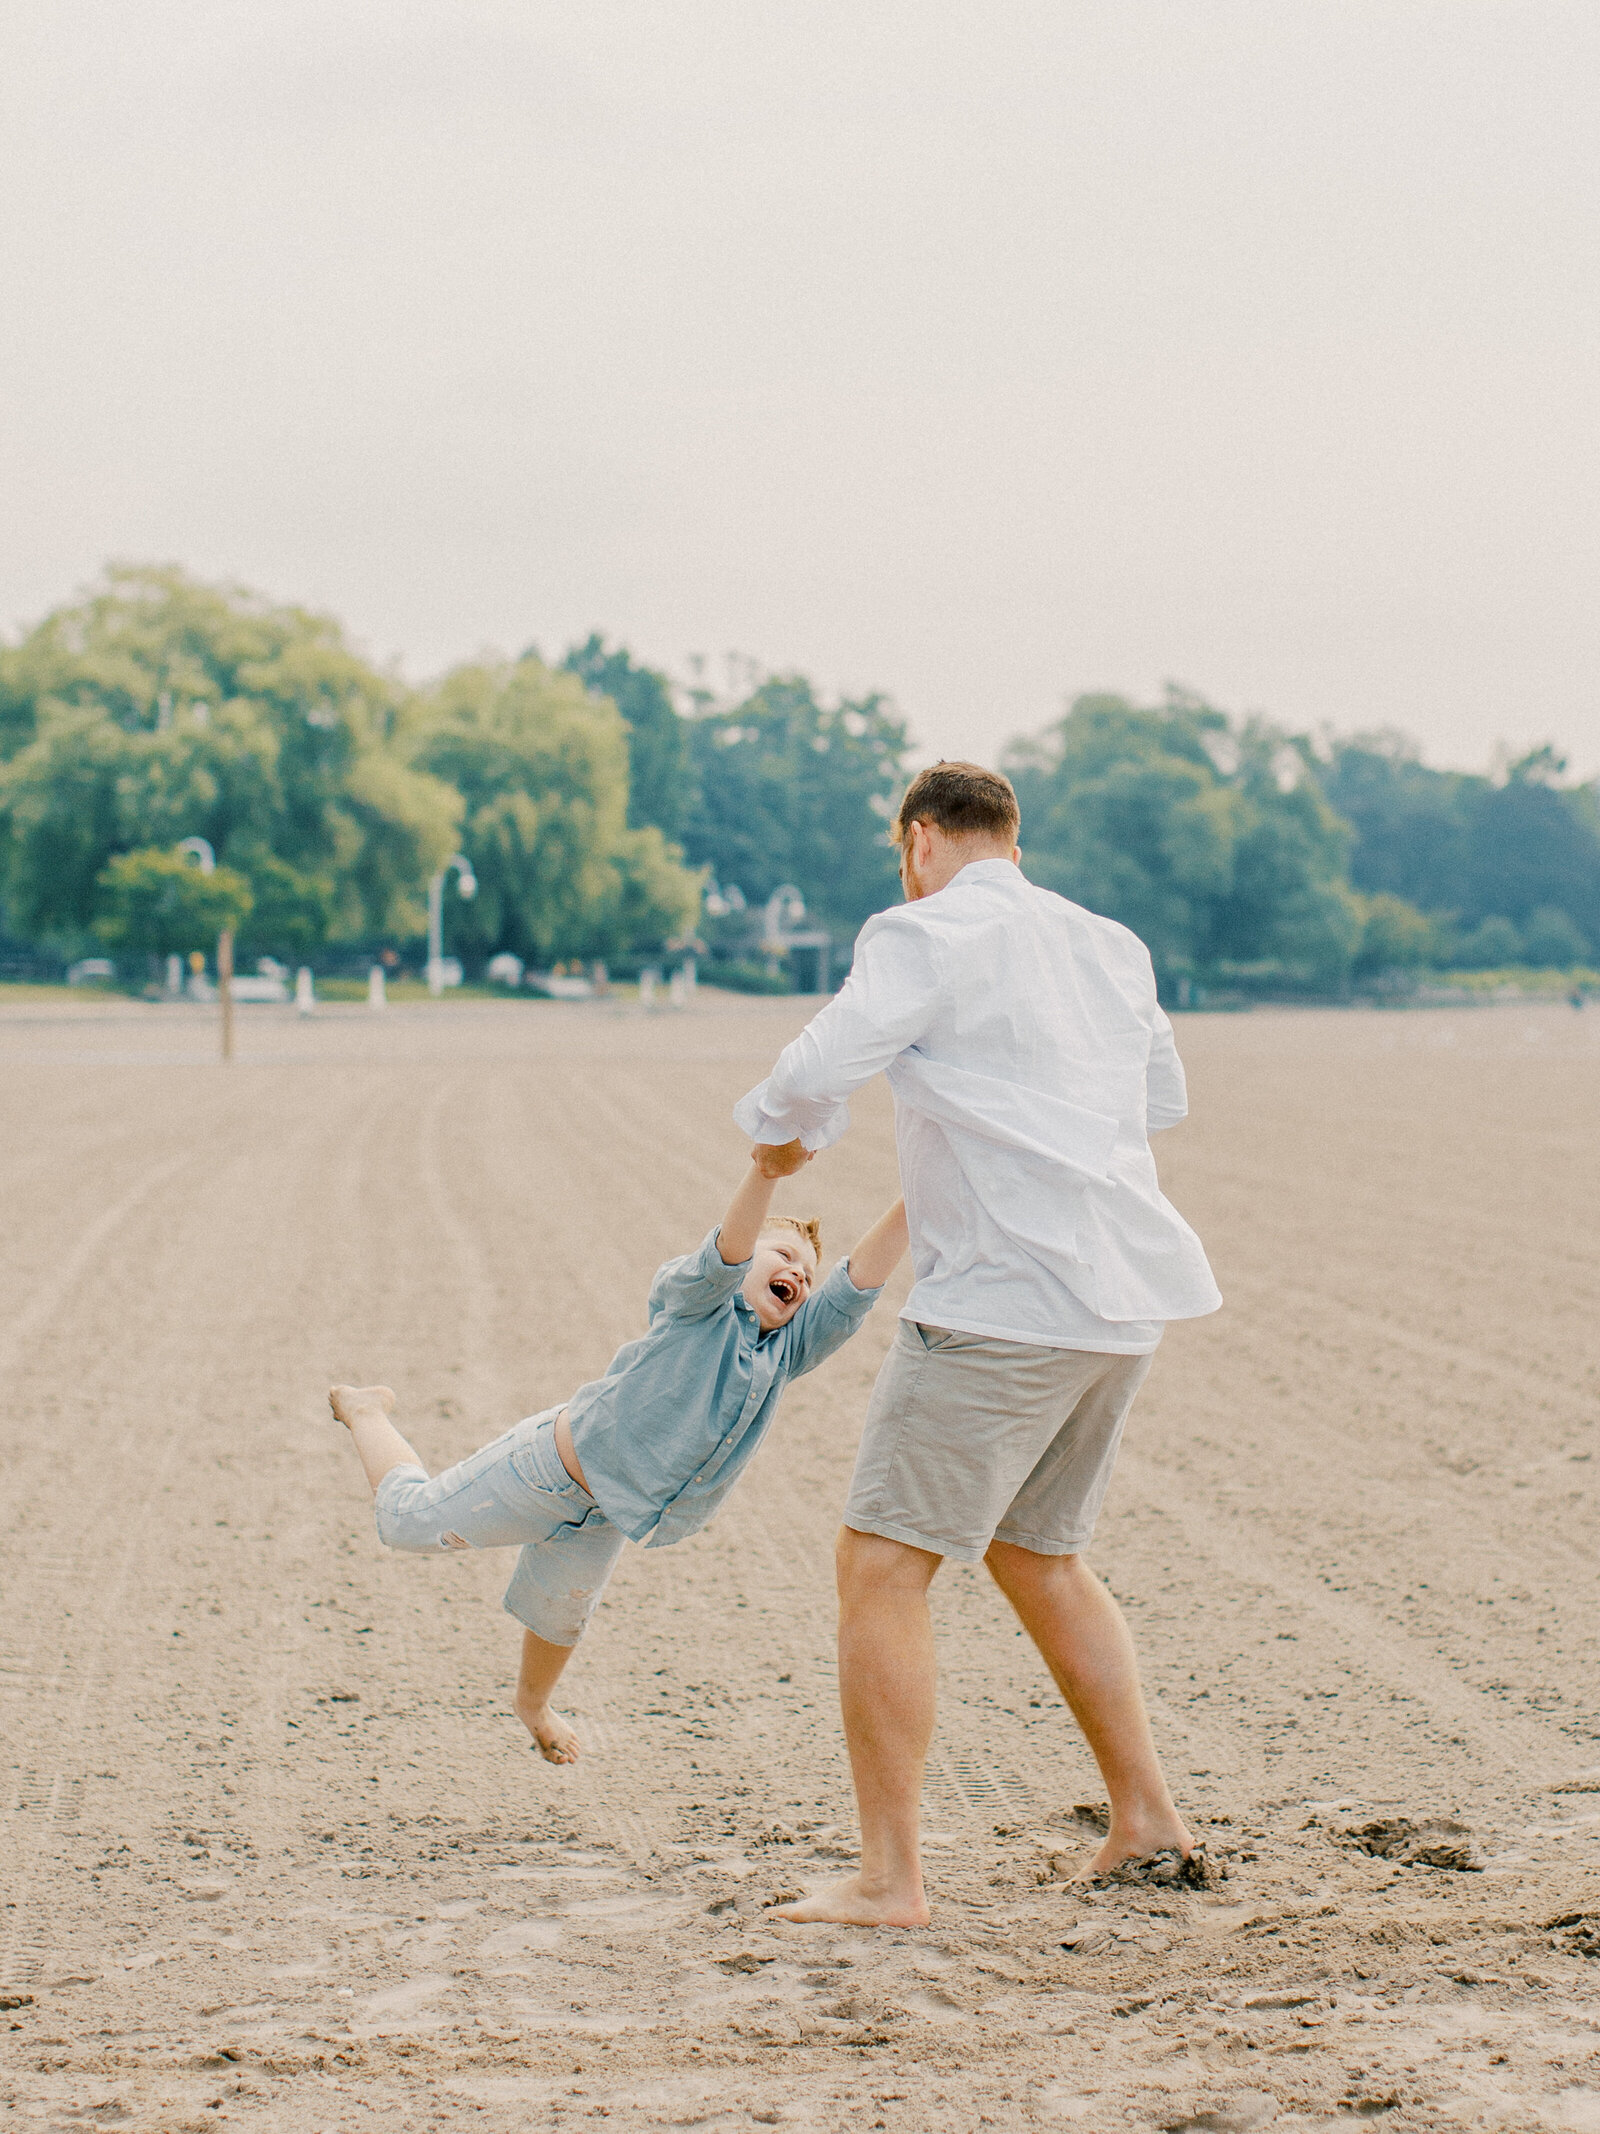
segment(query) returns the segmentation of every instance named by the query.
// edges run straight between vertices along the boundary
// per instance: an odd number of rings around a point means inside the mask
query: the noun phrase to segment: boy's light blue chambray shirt
[[[785,1325],[765,1332],[739,1290],[751,1263],[724,1264],[714,1228],[696,1251],[660,1266],[649,1293],[647,1334],[619,1349],[603,1378],[581,1387],[566,1404],[575,1450],[599,1508],[627,1537],[651,1547],[685,1539],[709,1520],[764,1437],[789,1379],[813,1369],[858,1330],[881,1291],[857,1289],[841,1260]]]

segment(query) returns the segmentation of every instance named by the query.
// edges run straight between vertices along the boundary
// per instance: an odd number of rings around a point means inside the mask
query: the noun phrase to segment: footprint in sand
[[[441,2015],[423,2015],[428,2004],[453,1988],[454,1980],[443,1975],[423,1975],[369,1996],[359,2007],[359,2021],[352,2020],[351,2028],[358,2035],[442,2027],[448,2018]]]
[[[499,1960],[550,1950],[556,1947],[563,1937],[563,1927],[558,1919],[536,1917],[512,1923],[493,1932],[479,1945],[478,1954],[480,1960]]]
[[[1371,1855],[1396,1861],[1400,1865],[1424,1865],[1464,1872],[1482,1871],[1483,1864],[1476,1852],[1469,1827],[1445,1816],[1416,1820],[1401,1814],[1341,1826],[1337,1835]]]
[[[1277,2102],[1270,2094],[1259,2091],[1243,2091],[1201,2107],[1188,2115],[1161,2121],[1164,2134],[1248,2134],[1248,2130],[1264,2127],[1278,2112]]]

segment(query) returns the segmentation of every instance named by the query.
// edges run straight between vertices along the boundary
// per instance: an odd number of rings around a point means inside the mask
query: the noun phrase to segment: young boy
[[[579,1755],[578,1737],[548,1699],[594,1611],[626,1538],[654,1547],[684,1540],[712,1516],[770,1427],[787,1380],[815,1367],[858,1330],[908,1243],[904,1204],[897,1200],[821,1284],[818,1222],[768,1215],[775,1184],[751,1164],[723,1219],[695,1252],[659,1267],[648,1298],[649,1331],[617,1352],[605,1374],[432,1479],[389,1418],[396,1396],[385,1386],[331,1388],[329,1405],[351,1433],[374,1495],[378,1536],[389,1547],[416,1552],[521,1545],[503,1605],[525,1627],[515,1708],[547,1761],[570,1765]]]

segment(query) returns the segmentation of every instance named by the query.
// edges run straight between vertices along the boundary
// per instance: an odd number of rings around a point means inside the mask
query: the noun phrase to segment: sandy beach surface
[[[676,1550],[628,1552],[566,1685],[586,1756],[571,1773],[538,1761],[507,1702],[518,1634],[499,1606],[509,1554],[401,1560],[378,1549],[354,1451],[323,1405],[330,1379],[388,1379],[424,1458],[441,1466],[596,1373],[640,1324],[650,1271],[715,1220],[743,1157],[728,1108],[804,1018],[805,1004],[703,995],[683,1013],[604,1003],[240,1012],[241,1058],[221,1071],[205,1009],[23,1003],[0,1011],[0,1698],[4,1922],[0,1929],[0,2128],[809,2128],[1600,2129],[1600,1011],[1531,1004],[1406,1013],[1272,1012],[1182,1019],[1194,1118],[1157,1146],[1166,1186],[1210,1246],[1227,1309],[1169,1334],[1135,1416],[1092,1559],[1130,1612],[1173,1785],[1219,1871],[1215,1888],[1081,1887],[1070,1878],[1093,1844],[1099,1781],[1040,1664],[981,1570],[946,1568],[934,1588],[943,1680],[926,1809],[933,1925],[917,1933],[778,1928],[762,1908],[841,1869],[855,1836],[835,1705],[830,1548],[868,1390],[906,1286],[902,1275],[858,1341],[790,1393],[777,1429],[713,1528]],[[821,1216],[830,1261],[896,1192],[890,1104],[881,1084],[857,1099],[855,1132],[782,1203]]]

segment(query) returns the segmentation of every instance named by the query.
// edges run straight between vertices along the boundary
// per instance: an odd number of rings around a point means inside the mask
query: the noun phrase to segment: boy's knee
[[[409,1553],[430,1552],[439,1548],[441,1537],[435,1525],[425,1530],[414,1514],[419,1487],[415,1474],[392,1468],[379,1484],[374,1501],[374,1521],[379,1540],[386,1548]]]

